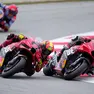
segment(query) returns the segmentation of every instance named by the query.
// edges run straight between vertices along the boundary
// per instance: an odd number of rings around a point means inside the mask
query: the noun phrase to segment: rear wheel
[[[16,73],[20,71],[21,71],[22,67],[23,69],[26,63],[26,61],[25,57],[19,56],[18,56],[16,57],[10,61],[8,63],[2,72],[1,76],[5,78],[11,77],[12,76]]]
[[[88,70],[88,64],[86,59],[82,59],[81,61],[80,59],[78,64],[76,64],[76,66],[72,68],[73,67],[69,68],[71,67],[67,68],[65,68],[64,79],[69,80],[71,80],[76,77],[80,75],[85,71],[86,71],[87,68]]]

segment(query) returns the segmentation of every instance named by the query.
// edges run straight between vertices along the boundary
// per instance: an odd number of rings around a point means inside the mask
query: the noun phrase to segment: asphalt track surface
[[[43,39],[48,39],[50,40],[64,36],[72,34],[87,32],[94,30],[94,2],[82,2],[70,3],[66,2],[68,3],[56,3],[44,4],[28,5],[24,5],[18,6],[19,8],[19,13],[16,21],[11,28],[11,32],[18,34],[20,31],[20,33],[24,33],[25,35],[30,36],[31,35],[36,37],[40,37]],[[88,83],[84,81],[81,80],[85,78],[78,78],[72,81],[66,81],[59,77],[45,77],[41,70],[41,72],[40,73],[36,73],[31,77],[27,77],[24,73],[15,75],[10,79],[5,79],[0,77],[0,94],[93,94],[94,92],[94,84],[92,83]],[[4,41],[4,40],[9,33],[5,33],[1,32],[0,35],[0,42]]]

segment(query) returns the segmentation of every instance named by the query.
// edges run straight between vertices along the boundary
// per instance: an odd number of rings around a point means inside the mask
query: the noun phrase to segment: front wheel
[[[20,71],[21,71],[22,67],[23,69],[26,63],[26,61],[25,57],[21,56],[18,56],[16,57],[10,61],[8,63],[5,67],[3,71],[2,72],[1,76],[5,78],[11,77],[12,76],[16,73]]]
[[[50,64],[48,63],[43,69],[43,73],[47,76],[53,76],[54,74],[54,73],[51,68]]]
[[[86,60],[84,58],[83,60],[79,60],[79,63],[72,69],[71,67],[70,69],[66,68],[65,71],[64,75],[64,79],[69,80],[71,80],[76,77],[80,75],[85,71],[86,71],[87,68],[88,70],[88,64]]]

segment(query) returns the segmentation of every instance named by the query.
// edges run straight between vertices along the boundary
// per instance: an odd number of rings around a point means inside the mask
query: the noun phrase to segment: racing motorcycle
[[[26,39],[19,42],[13,43],[1,49],[0,54],[0,65],[3,66],[3,70],[1,74],[2,77],[7,78],[12,76],[16,73],[23,72],[28,76],[30,76],[34,74],[35,72],[35,63],[33,62],[34,60],[34,54],[36,51],[36,49],[32,46],[32,42],[30,38],[28,39]]]
[[[63,53],[61,57],[59,62],[57,62],[57,53],[55,52],[54,54],[49,61],[49,62],[43,69],[43,73],[47,76],[59,75],[63,77],[63,78],[67,80],[71,80],[78,76],[81,76],[79,75],[84,74],[88,72],[92,67],[93,65],[94,67],[94,40],[91,40],[91,41],[79,44],[80,45],[76,45],[70,48],[71,49],[66,49]]]

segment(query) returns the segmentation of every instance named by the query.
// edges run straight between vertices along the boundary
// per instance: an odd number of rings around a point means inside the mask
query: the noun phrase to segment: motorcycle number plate
[[[11,50],[9,46],[5,47],[4,48],[4,52],[7,53],[8,51],[12,51]]]
[[[67,56],[74,53],[73,49],[71,48],[67,50],[65,50],[65,52]]]
[[[6,53],[12,50],[11,49],[8,45],[7,47],[2,48],[1,51],[1,53],[4,57]]]

